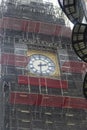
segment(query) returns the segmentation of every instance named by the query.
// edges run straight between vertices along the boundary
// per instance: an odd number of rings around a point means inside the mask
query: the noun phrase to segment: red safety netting
[[[60,36],[69,37],[70,39],[71,35],[71,29],[68,27],[62,25],[54,24],[48,23],[50,24],[46,23],[37,21],[26,20],[14,18],[7,17],[3,17],[3,19],[0,19],[0,28],[2,28],[14,30],[20,31],[31,32],[44,34],[51,35],[59,36],[60,38]]]
[[[17,55],[5,53],[4,53],[2,54],[1,55],[0,64],[5,65],[9,65],[21,67],[25,67],[28,63],[29,61],[29,57],[25,56]]]
[[[36,94],[19,93],[12,92],[10,95],[9,103],[10,102],[12,104],[21,104],[34,105],[41,106],[54,107],[67,108],[82,109],[87,109],[87,103],[86,99],[82,98],[67,97],[59,96],[46,95]]]
[[[51,88],[60,88],[67,89],[68,87],[68,82],[64,80],[51,79],[47,78],[40,78],[25,76],[18,76],[18,84],[22,84],[27,85],[29,84],[33,86],[41,86]]]
[[[87,65],[87,64],[83,62],[73,61],[65,61],[61,68],[62,71],[67,72],[80,73],[82,73],[86,71]]]

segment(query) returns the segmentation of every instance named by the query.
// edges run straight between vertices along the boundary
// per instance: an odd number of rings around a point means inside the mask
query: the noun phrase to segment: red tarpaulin
[[[54,35],[56,26],[57,25],[45,23],[40,23],[40,28],[39,32],[44,34],[53,35]]]
[[[22,21],[19,19],[15,18],[3,17],[2,21],[3,23],[2,22],[2,27],[7,28],[5,29],[10,29],[19,30],[19,32],[22,28]]]
[[[12,104],[21,104],[34,105],[41,106],[54,107],[67,108],[82,109],[87,109],[87,100],[83,98],[66,97],[60,96],[44,95],[38,94],[34,94],[20,93],[16,93],[12,92],[10,95],[9,103],[10,102]]]
[[[68,72],[79,73],[83,73],[86,69],[87,68],[87,64],[83,62],[73,61],[65,61],[64,64],[63,63],[61,70],[62,68],[62,71]]]
[[[22,84],[27,85],[29,84],[33,86],[41,86],[51,88],[60,88],[67,89],[68,87],[68,82],[66,81],[53,79],[45,78],[40,78],[25,76],[18,76],[18,84]]]
[[[54,24],[50,23],[46,23],[37,21],[28,20],[13,18],[7,17],[3,17],[3,19],[0,19],[0,28],[10,29],[20,31],[24,31],[38,33],[50,35],[60,36],[69,37],[70,39],[71,35],[71,30],[70,28],[63,25]]]
[[[28,64],[29,60],[27,56],[16,55],[12,54],[5,53],[1,55],[1,58],[0,63],[3,65],[9,65],[21,67],[24,67]]]

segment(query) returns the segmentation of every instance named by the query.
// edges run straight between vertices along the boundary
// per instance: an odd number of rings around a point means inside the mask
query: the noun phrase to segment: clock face
[[[37,74],[43,76],[41,75],[45,76],[52,75],[52,74],[55,70],[55,65],[53,61],[51,59],[44,55],[38,54],[34,54],[30,56],[30,60],[28,66],[29,71],[33,74]]]

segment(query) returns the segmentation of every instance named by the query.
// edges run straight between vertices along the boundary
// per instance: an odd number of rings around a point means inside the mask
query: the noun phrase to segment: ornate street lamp
[[[72,44],[73,48],[78,56],[85,62],[87,63],[87,25],[85,24],[80,23],[76,23],[73,29],[72,34]]]
[[[83,10],[81,2],[81,0],[58,0],[59,3],[63,11],[72,23],[74,24],[78,22],[82,22],[83,16]]]
[[[82,6],[81,0],[58,0],[59,3],[63,11],[69,19],[74,25],[74,27],[72,33],[72,46],[76,53],[83,61],[87,63],[87,24],[83,24],[82,22],[84,14],[84,12]],[[83,84],[83,93],[86,99],[87,99],[87,73],[86,73]]]

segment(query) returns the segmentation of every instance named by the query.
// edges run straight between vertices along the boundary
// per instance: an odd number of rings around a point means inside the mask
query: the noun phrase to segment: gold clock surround
[[[49,77],[59,77],[60,76],[60,68],[59,69],[58,58],[56,53],[48,52],[47,51],[38,51],[38,50],[28,50],[27,55],[29,57],[33,55],[37,55],[40,54],[40,55],[43,55],[49,58],[49,59],[51,59],[55,65],[55,71]],[[33,75],[36,76],[36,74],[33,74],[33,73],[29,73],[29,75]],[[48,76],[47,77],[48,77]]]

